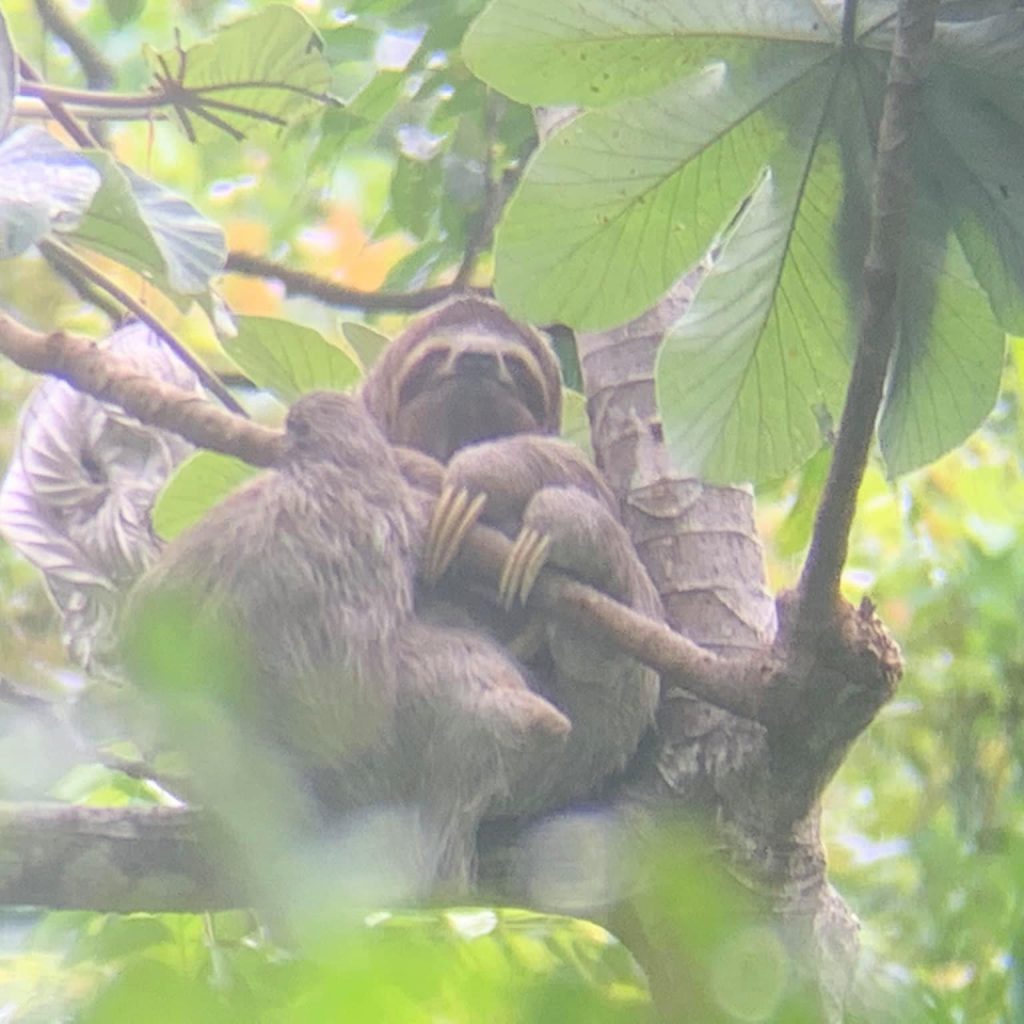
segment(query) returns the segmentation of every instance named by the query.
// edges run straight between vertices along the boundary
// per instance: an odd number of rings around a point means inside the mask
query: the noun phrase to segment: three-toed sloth
[[[135,609],[167,591],[186,593],[192,615],[220,617],[248,645],[252,671],[245,714],[259,742],[273,744],[307,780],[326,816],[384,803],[412,805],[422,826],[423,871],[436,881],[463,886],[471,876],[476,828],[484,817],[533,815],[590,795],[626,764],[655,716],[658,676],[602,639],[556,621],[535,620],[521,607],[542,564],[554,564],[648,615],[660,614],[658,597],[617,517],[613,496],[581,452],[554,436],[560,421],[561,385],[557,361],[543,339],[487,301],[463,297],[424,314],[391,345],[368,377],[359,398],[319,392],[300,399],[289,412],[283,456],[276,467],[247,484],[171,544],[137,589]],[[499,594],[449,583],[443,577],[465,533],[478,518],[516,539]],[[410,484],[408,448],[442,481],[440,500]]]
[[[444,463],[442,495],[431,525],[419,601],[422,616],[487,632],[516,654],[528,684],[568,717],[572,728],[565,745],[545,762],[535,762],[495,812],[526,816],[594,794],[603,782],[624,768],[653,719],[659,693],[658,675],[602,638],[554,620],[537,621],[520,608],[542,563],[558,567],[647,615],[661,617],[660,599],[619,519],[617,502],[595,467],[578,448],[558,437],[563,392],[558,361],[548,342],[536,331],[511,319],[496,303],[464,296],[437,307],[417,319],[389,346],[364,383],[363,399],[391,442],[421,451]],[[517,540],[498,599],[479,590],[445,585],[442,577],[465,531],[477,517]]]

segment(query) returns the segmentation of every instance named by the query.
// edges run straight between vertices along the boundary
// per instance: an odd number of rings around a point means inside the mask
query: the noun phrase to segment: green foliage
[[[236,1022],[286,1021],[307,1024],[339,1020],[403,1024],[443,1018],[453,1022],[579,1020],[640,1023],[646,1019],[643,981],[626,949],[600,927],[572,919],[511,910],[454,908],[449,910],[376,913],[340,932],[319,937],[302,958],[290,957],[257,937],[250,916],[224,913],[208,919],[190,915],[53,915],[39,935],[40,945],[65,949],[62,971],[69,984],[65,992],[42,993],[54,980],[59,959],[41,952],[34,955],[36,986],[32,1008],[53,1018],[74,1011],[76,1020],[113,1024],[138,1020]],[[104,964],[111,980],[101,977],[96,964]],[[32,991],[32,983],[26,979],[21,991]]]
[[[102,183],[88,210],[71,236],[73,240],[140,272],[170,296],[187,296],[207,291],[211,279],[222,271],[226,255],[226,246],[222,229],[202,216],[193,205],[154,182],[119,164],[105,152],[94,151],[84,154],[102,174]]]
[[[360,369],[353,357],[341,348],[326,341],[315,330],[281,320],[257,317],[242,317],[237,319],[237,335],[224,341],[224,349],[256,385],[289,404],[308,391],[319,389],[347,390],[360,378]]]
[[[208,510],[256,473],[253,467],[232,457],[209,451],[199,451],[183,462],[165,486],[152,512],[153,526],[158,535],[168,540],[199,521]]]
[[[812,3],[667,3],[651,13],[607,0],[584,0],[552,23],[535,0],[494,0],[467,40],[466,53],[474,72],[522,101],[595,107],[542,144],[498,232],[496,290],[509,309],[538,321],[560,320],[585,329],[617,323],[646,310],[702,253],[710,250],[717,263],[664,346],[658,369],[658,392],[667,440],[682,468],[716,480],[776,479],[804,462],[827,437],[842,397],[865,243],[872,147],[877,131],[896,2],[863,5],[849,38],[844,37],[839,6],[827,12]],[[963,440],[992,408],[1003,360],[1002,331],[1019,325],[1024,275],[1024,211],[1017,148],[1024,144],[1012,94],[1020,85],[1020,63],[1004,41],[1021,33],[1021,12],[1005,10],[971,21],[952,17],[939,25],[915,141],[917,206],[908,241],[908,285],[900,294],[898,362],[887,391],[880,429],[882,453],[893,476],[927,463]]]

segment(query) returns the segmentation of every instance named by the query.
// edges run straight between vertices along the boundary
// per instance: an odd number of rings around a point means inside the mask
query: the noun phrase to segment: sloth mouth
[[[441,379],[435,379],[429,387],[415,394],[409,393],[399,407],[396,421],[395,440],[413,446],[445,463],[459,449],[479,442],[521,433],[533,433],[541,430],[541,425],[515,388],[509,382],[474,376],[451,375]]]

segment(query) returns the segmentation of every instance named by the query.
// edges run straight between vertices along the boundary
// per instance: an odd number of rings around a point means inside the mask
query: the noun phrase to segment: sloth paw
[[[446,486],[442,490],[433,511],[424,551],[421,575],[426,582],[435,583],[443,576],[456,556],[467,535],[479,518],[488,497],[483,493],[472,495],[467,488]]]
[[[551,537],[531,527],[525,527],[519,534],[504,565],[499,584],[499,601],[504,608],[511,609],[516,601],[524,606],[540,572],[547,560],[551,544]]]

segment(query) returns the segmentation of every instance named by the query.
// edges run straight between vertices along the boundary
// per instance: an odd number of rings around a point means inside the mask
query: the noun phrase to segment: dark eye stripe
[[[400,406],[415,397],[429,385],[435,374],[448,359],[448,351],[434,349],[423,356],[404,376],[398,398]]]
[[[545,420],[547,405],[541,383],[525,361],[517,356],[506,354],[504,360],[506,369],[513,381],[519,395],[538,425],[542,424]]]

